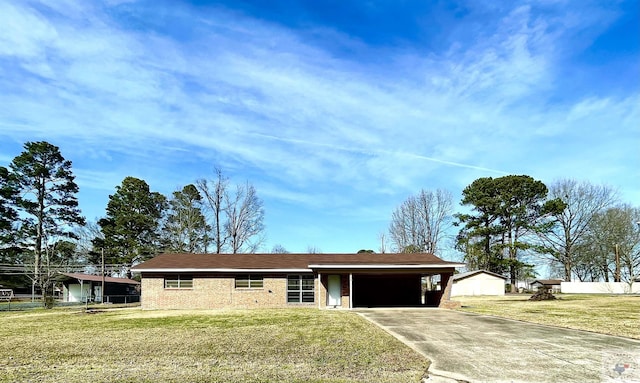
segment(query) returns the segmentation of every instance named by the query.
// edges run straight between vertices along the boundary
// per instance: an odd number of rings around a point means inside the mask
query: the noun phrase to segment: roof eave
[[[282,273],[310,273],[314,270],[309,269],[293,268],[264,269],[258,268],[150,268],[148,269],[132,269],[132,273],[209,273]]]
[[[447,263],[445,264],[408,264],[404,265],[400,264],[315,264],[309,265],[309,269],[434,269],[462,267],[466,265],[459,263]]]

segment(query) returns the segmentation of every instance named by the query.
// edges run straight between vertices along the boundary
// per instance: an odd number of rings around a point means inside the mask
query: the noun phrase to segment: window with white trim
[[[250,289],[263,288],[264,286],[263,277],[262,275],[248,274],[243,275],[237,275],[235,278],[235,289]]]
[[[315,297],[315,279],[313,274],[304,274],[302,275],[288,275],[287,280],[287,303],[314,303]]]
[[[164,277],[164,289],[189,289],[193,288],[193,276],[189,275],[174,275],[176,276]]]

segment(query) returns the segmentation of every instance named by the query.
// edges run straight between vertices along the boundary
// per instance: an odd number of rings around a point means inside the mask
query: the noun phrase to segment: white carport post
[[[322,273],[318,272],[318,287],[317,294],[318,304],[318,308],[321,309],[321,290],[322,286],[321,281],[321,274]]]
[[[349,275],[349,309],[352,309],[353,307],[353,275],[351,272]]]

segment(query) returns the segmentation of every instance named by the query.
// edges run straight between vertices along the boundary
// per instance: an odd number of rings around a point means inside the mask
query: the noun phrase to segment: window
[[[183,288],[184,289],[189,289],[193,288],[193,277],[185,275],[176,275],[178,276],[165,277],[164,281],[164,285],[165,289],[175,288],[179,289]]]
[[[289,275],[287,279],[287,303],[314,303],[314,298],[315,284],[313,275]]]
[[[264,284],[262,275],[239,275],[235,277],[235,289],[248,289],[263,288]]]

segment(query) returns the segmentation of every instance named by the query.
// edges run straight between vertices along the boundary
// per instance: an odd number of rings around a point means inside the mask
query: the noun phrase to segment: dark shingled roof
[[[444,261],[432,254],[421,253],[409,254],[394,254],[360,253],[358,254],[162,254],[133,267],[132,271],[184,269],[309,269],[311,265],[317,266],[342,265],[362,266],[364,269],[368,266],[403,266],[422,265],[434,267],[453,267],[462,266],[462,264]]]
[[[538,283],[544,286],[555,285],[559,285],[565,280],[557,279],[540,279],[536,280],[531,283],[532,285]]]
[[[102,276],[94,275],[79,273],[59,273],[64,277],[61,279],[73,279],[85,281],[90,281],[101,282],[103,277]],[[118,278],[105,276],[104,278],[105,282],[109,283],[132,284],[140,284],[140,282],[133,280],[125,278]]]

